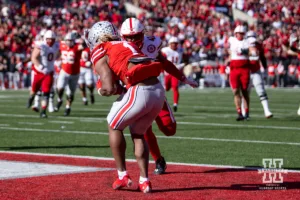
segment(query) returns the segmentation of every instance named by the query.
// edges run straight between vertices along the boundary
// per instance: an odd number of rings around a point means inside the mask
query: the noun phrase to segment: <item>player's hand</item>
[[[37,69],[38,71],[44,74],[47,74],[48,73],[48,69],[41,64],[37,67]]]
[[[186,78],[183,82],[186,84],[190,85],[191,87],[195,88],[199,86],[198,82],[197,82],[194,80],[190,78]]]

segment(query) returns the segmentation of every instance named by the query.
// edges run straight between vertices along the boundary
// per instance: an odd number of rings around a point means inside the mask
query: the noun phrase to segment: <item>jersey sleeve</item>
[[[99,59],[100,59],[105,56],[106,52],[106,49],[103,49],[105,48],[101,45],[100,45],[95,49],[94,49],[91,55],[91,60],[94,66],[95,66],[95,65]]]

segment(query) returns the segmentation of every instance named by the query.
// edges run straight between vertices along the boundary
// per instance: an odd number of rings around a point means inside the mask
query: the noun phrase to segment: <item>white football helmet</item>
[[[106,42],[102,40],[107,36],[114,40],[119,40],[120,38],[119,33],[118,35],[117,29],[113,24],[107,21],[96,22],[90,29],[85,29],[84,32],[84,39],[90,50],[92,50],[99,44],[103,42]]]
[[[141,33],[143,33],[145,29],[144,26],[138,19],[134,18],[127,18],[122,24],[120,34],[121,32],[121,36],[135,35]]]
[[[44,35],[44,41],[47,45],[51,47],[55,42],[56,38],[56,34],[51,30],[47,30]],[[50,41],[46,39],[51,39]]]
[[[47,30],[44,35],[44,39],[56,39],[56,34],[51,30]]]
[[[177,37],[173,36],[169,39],[168,44],[175,43],[179,43],[179,41]]]
[[[234,29],[234,33],[245,33],[245,27],[241,25],[239,25]]]

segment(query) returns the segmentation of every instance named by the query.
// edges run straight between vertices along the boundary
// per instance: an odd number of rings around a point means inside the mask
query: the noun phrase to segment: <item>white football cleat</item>
[[[300,117],[300,106],[297,112],[297,113]]]
[[[268,119],[273,117],[273,114],[269,111],[267,112],[265,112],[265,117]]]
[[[53,104],[49,104],[48,106],[48,110],[50,113],[54,112],[54,108]]]

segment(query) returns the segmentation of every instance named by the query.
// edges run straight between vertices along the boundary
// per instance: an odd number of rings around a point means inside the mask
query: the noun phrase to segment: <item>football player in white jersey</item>
[[[39,90],[36,94],[34,100],[33,107],[32,105],[32,110],[39,113],[40,101],[42,94],[41,90]],[[55,92],[54,91],[54,86],[53,86],[50,92],[49,98],[48,109],[49,112],[54,112],[54,104],[53,104]],[[37,43],[43,42],[44,38],[44,36],[47,30],[46,29],[42,29],[36,37],[34,42],[33,43],[32,48],[34,48],[35,43],[39,44]],[[34,71],[33,69],[31,73],[34,73]],[[55,83],[55,80],[54,81]]]
[[[59,56],[59,44],[56,40],[56,36],[54,32],[50,30],[47,30],[44,36],[44,41],[36,42],[31,56],[31,60],[34,65],[33,69],[34,71],[32,75],[32,88],[30,92],[30,98],[29,96],[27,107],[31,107],[36,93],[41,89],[43,98],[42,103],[42,110],[39,117],[46,118],[47,116],[46,111],[48,104],[50,92],[53,84],[54,64],[55,59]]]
[[[181,81],[192,86],[193,87],[197,87],[198,85],[195,81],[187,79],[176,67],[161,54],[162,41],[159,37],[153,36],[148,36],[144,35],[145,30],[144,26],[138,19],[134,18],[127,18],[123,23],[121,27],[121,34],[124,40],[135,43],[142,51],[146,55],[151,58],[162,62],[165,70]],[[173,136],[176,132],[176,123],[175,118],[169,105],[166,99],[165,100],[164,105],[161,111],[157,117],[156,121],[159,128],[166,136]],[[156,137],[152,130],[152,127],[150,127],[144,136],[149,146],[150,152],[152,156],[156,163],[156,168],[154,172],[156,174],[161,174],[165,172],[166,168],[166,163],[160,152]]]
[[[234,32],[235,36],[229,38],[228,43],[229,41],[230,64],[230,83],[231,87],[234,97],[234,101],[236,108],[238,116],[236,119],[237,121],[241,121],[245,119],[248,120],[249,118],[249,102],[250,100],[248,90],[250,78],[250,66],[248,54],[249,52],[249,47],[247,42],[244,38],[245,30],[244,26],[239,25],[235,28]],[[242,115],[242,110],[241,108],[242,96],[245,100],[245,116]]]
[[[179,51],[178,46],[179,41],[177,37],[171,37],[168,42],[169,46],[167,47],[162,48],[161,53],[170,61],[181,71],[184,65],[182,62],[182,52]],[[165,75],[164,82],[166,91],[169,91],[172,87],[173,93],[173,108],[176,113],[177,109],[179,98],[179,89],[178,91],[179,84],[179,80],[177,79],[173,76],[166,72],[165,71]]]

